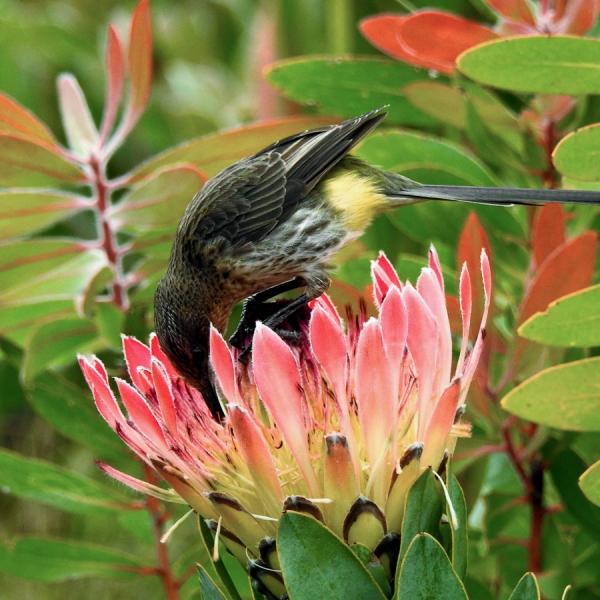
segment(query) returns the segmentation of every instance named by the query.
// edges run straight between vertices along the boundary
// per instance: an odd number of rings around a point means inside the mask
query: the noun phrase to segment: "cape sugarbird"
[[[223,414],[209,374],[209,336],[210,324],[224,332],[235,303],[245,300],[240,324],[231,341],[240,347],[246,343],[257,318],[275,328],[307,302],[323,293],[329,286],[328,268],[331,257],[345,244],[360,235],[377,213],[407,204],[431,199],[501,205],[559,203],[600,204],[600,192],[585,191],[474,187],[450,185],[423,185],[399,174],[383,171],[347,153],[386,116],[386,108],[381,108],[338,124],[305,131],[276,142],[254,155],[230,166],[208,181],[188,205],[178,226],[167,269],[157,288],[155,296],[155,327],[161,347],[187,381],[201,391],[213,415]],[[281,293],[303,287],[304,292],[292,301],[272,303],[268,301]]]

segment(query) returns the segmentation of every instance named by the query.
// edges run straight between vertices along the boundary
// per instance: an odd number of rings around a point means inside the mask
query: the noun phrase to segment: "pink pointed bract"
[[[215,422],[199,393],[180,378],[152,335],[148,347],[132,337],[122,338],[130,382],[118,379],[113,387],[101,362],[94,357],[80,357],[80,364],[101,415],[130,448],[165,480],[169,488],[162,490],[106,465],[101,466],[109,475],[136,490],[164,498],[179,496],[205,519],[221,520],[223,539],[236,556],[256,556],[260,539],[275,536],[278,517],[285,506],[318,515],[337,535],[372,547],[378,540],[372,535],[359,541],[345,520],[350,509],[368,501],[380,509],[387,532],[399,532],[406,494],[420,473],[428,467],[437,469],[454,448],[457,437],[468,435],[469,427],[460,420],[466,395],[481,355],[491,291],[489,258],[481,252],[481,275],[486,299],[477,339],[468,341],[472,309],[471,282],[476,275],[463,266],[459,286],[463,338],[453,345],[441,268],[434,248],[415,285],[402,281],[383,253],[371,265],[376,316],[367,320],[364,311],[345,326],[330,299],[324,296],[312,303],[306,343],[292,347],[266,326],[258,323],[253,340],[253,360],[248,368],[237,363],[233,352],[215,328],[210,331],[211,362],[226,414],[224,422]],[[453,346],[459,359],[453,362]],[[112,388],[119,390],[120,404]]]

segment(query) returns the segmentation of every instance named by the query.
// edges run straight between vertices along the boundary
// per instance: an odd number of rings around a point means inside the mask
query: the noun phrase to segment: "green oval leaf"
[[[112,266],[100,263],[89,271],[84,287],[77,293],[75,300],[76,309],[79,315],[91,316],[94,310],[98,295],[112,286],[115,272]]]
[[[465,100],[463,95],[460,90],[447,84],[427,80],[425,81],[418,81],[409,84],[402,88],[402,92],[407,99],[415,106],[425,113],[444,123],[463,130],[465,126]]]
[[[0,354],[0,380],[2,383],[2,399],[0,402],[0,419],[4,419],[4,422],[9,422],[8,419],[12,416],[21,415],[25,402],[25,396],[17,367],[10,357],[2,351]]]
[[[127,469],[134,469],[131,465],[133,459],[119,439],[105,421],[101,418],[94,405],[89,389],[79,387],[56,374],[47,372],[37,377],[27,390],[27,399],[37,413],[64,436],[93,450],[96,456],[110,462],[116,466],[127,465]]]
[[[509,597],[509,600],[540,600],[540,590],[535,575],[532,573],[526,573],[519,581]]]
[[[442,502],[436,488],[437,488],[432,470],[430,468],[423,472],[412,486],[407,496],[402,525],[400,555],[400,560],[407,552],[410,544],[417,535],[424,532],[439,536],[439,525],[442,514]]]
[[[121,338],[121,333],[124,329],[125,314],[118,307],[111,303],[105,302],[97,303],[93,316],[99,333],[107,345],[120,352],[122,343]]]
[[[464,494],[460,485],[456,477],[452,474],[450,474],[447,481],[448,492],[457,521],[457,528],[450,526],[452,541],[452,547],[451,556],[452,564],[458,576],[462,579],[465,577],[467,570],[468,548],[468,519],[466,502]]]
[[[410,545],[397,575],[396,592],[394,596],[394,600],[430,600],[434,599],[455,600],[467,600],[467,595],[463,585],[453,568],[448,557],[439,542],[427,533],[423,533],[416,536]]]
[[[95,514],[102,512],[113,515],[115,510],[123,510],[124,506],[129,500],[114,486],[110,487],[46,461],[25,457],[14,452],[0,449],[0,490],[19,497],[49,505],[68,512],[88,514]]]
[[[241,159],[252,155],[275,141],[304,130],[332,123],[329,118],[303,116],[280,119],[204,136],[192,139],[153,157],[144,162],[131,173],[130,182],[135,183],[152,174],[159,169],[183,163],[191,163],[210,178],[224,168]]]
[[[468,50],[459,56],[458,68],[467,76],[486,85],[521,92],[577,95],[586,94],[597,94],[600,89],[600,41],[588,38],[560,36],[521,36],[485,43]]]
[[[408,83],[426,80],[425,73],[399,62],[373,58],[301,57],[281,61],[271,66],[267,73],[268,80],[291,99],[305,103],[318,105],[321,111],[345,117],[351,117],[390,104],[388,118],[391,123],[417,126],[432,125],[432,118],[414,107],[404,96],[401,88]]]
[[[522,418],[560,429],[576,431],[600,431],[600,357],[594,357],[549,368],[537,374],[516,387],[503,398],[502,405],[506,410]]]
[[[144,565],[135,557],[117,550],[72,540],[49,539],[33,537],[20,538],[11,549],[0,545],[0,572],[25,579],[53,583],[89,577],[124,577],[131,576],[133,570]]]
[[[187,205],[201,188],[205,178],[196,168],[190,165],[180,165],[157,172],[132,189],[123,199],[120,203],[114,206],[109,213],[111,222],[118,228],[123,228],[135,232],[169,228],[174,231]]]
[[[563,176],[587,182],[600,182],[600,170],[598,166],[600,162],[600,124],[594,124],[578,130],[564,137],[556,147],[553,156],[554,164]]]
[[[459,145],[432,136],[397,130],[372,134],[356,149],[357,156],[383,169],[399,172],[423,183],[494,186],[499,183],[486,166]],[[470,212],[474,210],[493,235],[523,236],[523,230],[515,215],[515,211],[500,210],[496,207],[462,203],[438,202],[424,202],[405,206],[398,210],[389,213],[391,221],[409,238],[422,243],[422,239],[434,239],[453,247],[465,221]]]
[[[578,485],[578,478],[587,466],[577,453],[568,448],[556,453],[552,450],[553,446],[549,443],[547,457],[553,484],[558,492],[561,501],[570,515],[582,528],[589,535],[596,538],[600,538],[600,508],[588,500]]]
[[[73,299],[84,291],[88,282],[106,263],[106,257],[100,249],[89,250],[77,240],[53,238],[54,239],[35,239],[9,244],[0,244],[0,305],[5,306],[65,299]]]
[[[233,600],[242,600],[231,577],[224,564],[223,559],[226,555],[225,551],[219,553],[219,557],[215,562],[212,557],[215,542],[215,538],[213,534],[209,529],[204,519],[199,516],[197,522],[201,540],[200,551],[202,555],[206,557],[205,563],[207,572],[209,572],[213,581],[218,581]]]
[[[219,588],[202,565],[198,565],[198,573],[200,585],[201,597],[202,600],[227,600],[227,598]]]
[[[436,172],[448,182],[447,178],[451,177],[453,182],[481,186],[497,186],[497,180],[485,165],[463,148],[458,145],[436,137],[405,131],[396,131],[377,132],[368,137],[360,146],[357,153],[360,157],[382,168],[401,173],[406,176],[416,178],[420,171]]]
[[[586,347],[600,345],[600,284],[562,297],[550,303],[547,309],[532,316],[519,327],[518,334],[533,341],[549,345],[566,347],[573,346]]]
[[[488,130],[515,152],[522,154],[524,147],[521,125],[517,115],[506,107],[494,93],[477,85],[465,82],[465,93],[469,101],[469,108],[475,111]],[[488,152],[481,155],[488,157]]]
[[[44,321],[53,318],[63,318],[76,316],[74,304],[71,298],[66,300],[60,300],[27,304],[19,304],[0,307],[0,331],[2,331],[2,335],[18,345],[23,345],[37,325],[39,321]]]
[[[88,203],[85,198],[74,195],[53,191],[26,189],[28,190],[8,190],[0,192],[0,240],[29,234],[35,232],[69,216],[76,211],[87,207]]]
[[[73,362],[77,353],[91,350],[90,345],[97,337],[96,327],[90,320],[77,318],[75,319],[52,320],[39,326],[30,337],[25,347],[25,354],[21,369],[22,377],[25,382],[29,382],[43,371],[62,366]]]
[[[9,134],[0,133],[0,186],[33,186],[59,182],[77,184],[83,183],[85,179],[84,173],[73,163],[64,158],[59,148],[43,142],[26,139]]]
[[[485,116],[477,109],[473,101],[469,98],[466,108],[466,133],[474,148],[480,156],[485,156],[487,162],[504,171],[508,168],[513,172],[523,172],[528,167],[523,162],[522,150],[523,144],[520,134],[516,145],[520,144],[521,148],[515,148],[515,139],[511,135],[509,144],[509,136],[499,134],[500,128],[495,126],[492,130],[492,123],[487,121]],[[503,128],[504,133],[510,132],[509,128]],[[489,148],[494,148],[495,152],[489,152]]]
[[[287,511],[281,518],[278,532],[277,547],[285,583],[291,598],[295,600],[313,600],[317,598],[326,598],[330,600],[363,600],[367,598],[384,600],[385,597],[361,562],[351,550],[327,528],[310,516]]]
[[[587,469],[581,476],[579,480],[579,486],[587,498],[600,507],[600,460]]]

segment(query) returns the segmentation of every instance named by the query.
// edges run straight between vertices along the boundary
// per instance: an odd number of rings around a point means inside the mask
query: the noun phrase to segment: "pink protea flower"
[[[347,328],[326,295],[313,302],[304,344],[292,348],[273,331],[258,323],[252,343],[252,364],[247,368],[237,362],[231,349],[214,328],[210,336],[211,361],[226,415],[223,422],[214,421],[199,392],[187,385],[166,358],[153,334],[148,347],[134,338],[124,337],[124,351],[131,382],[115,379],[126,417],[112,392],[106,370],[96,357],[81,357],[80,364],[101,415],[134,452],[157,471],[172,489],[158,488],[106,465],[100,465],[109,475],[136,490],[165,499],[182,499],[204,518],[220,522],[221,537],[230,550],[245,563],[248,556],[267,560],[282,509],[308,511],[349,543],[358,542],[374,551],[385,535],[400,532],[406,494],[420,473],[430,466],[436,470],[453,450],[457,437],[469,434],[468,426],[460,422],[466,395],[481,353],[491,291],[491,275],[487,255],[481,255],[485,305],[478,335],[470,351],[468,339],[472,301],[470,275],[465,264],[460,275],[460,305],[462,317],[462,339],[456,366],[452,367],[452,341],[441,269],[434,249],[415,286],[402,282],[383,253],[371,264],[376,317],[366,318],[366,311],[348,319]],[[268,586],[279,595],[277,575],[269,570]],[[254,576],[264,562],[253,562]],[[370,514],[368,528],[359,517]]]

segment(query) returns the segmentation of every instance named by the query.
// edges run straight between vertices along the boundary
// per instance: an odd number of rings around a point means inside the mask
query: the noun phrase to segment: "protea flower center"
[[[139,491],[165,498],[178,495],[215,528],[218,522],[222,542],[245,564],[251,559],[251,573],[277,597],[285,591],[278,577],[274,540],[282,510],[309,512],[349,544],[359,543],[376,553],[385,551],[400,531],[406,494],[420,473],[429,467],[437,470],[453,451],[457,437],[468,435],[469,427],[461,421],[466,395],[481,353],[491,290],[491,276],[487,256],[482,252],[481,266],[485,295],[483,316],[476,339],[469,345],[472,294],[469,271],[464,265],[459,280],[462,336],[454,369],[452,338],[440,265],[434,249],[415,286],[402,282],[384,254],[372,263],[375,316],[367,318],[365,310],[343,322],[330,300],[325,296],[312,303],[304,343],[289,345],[273,331],[259,323],[253,336],[251,365],[243,366],[216,329],[210,335],[211,363],[226,415],[223,423],[213,420],[199,392],[185,384],[151,335],[149,346],[125,336],[123,348],[131,381],[115,380],[126,416],[113,394],[104,365],[94,357],[81,357],[80,364],[101,415],[134,452],[161,475],[171,489],[161,489],[102,464],[102,468],[119,481]]]

